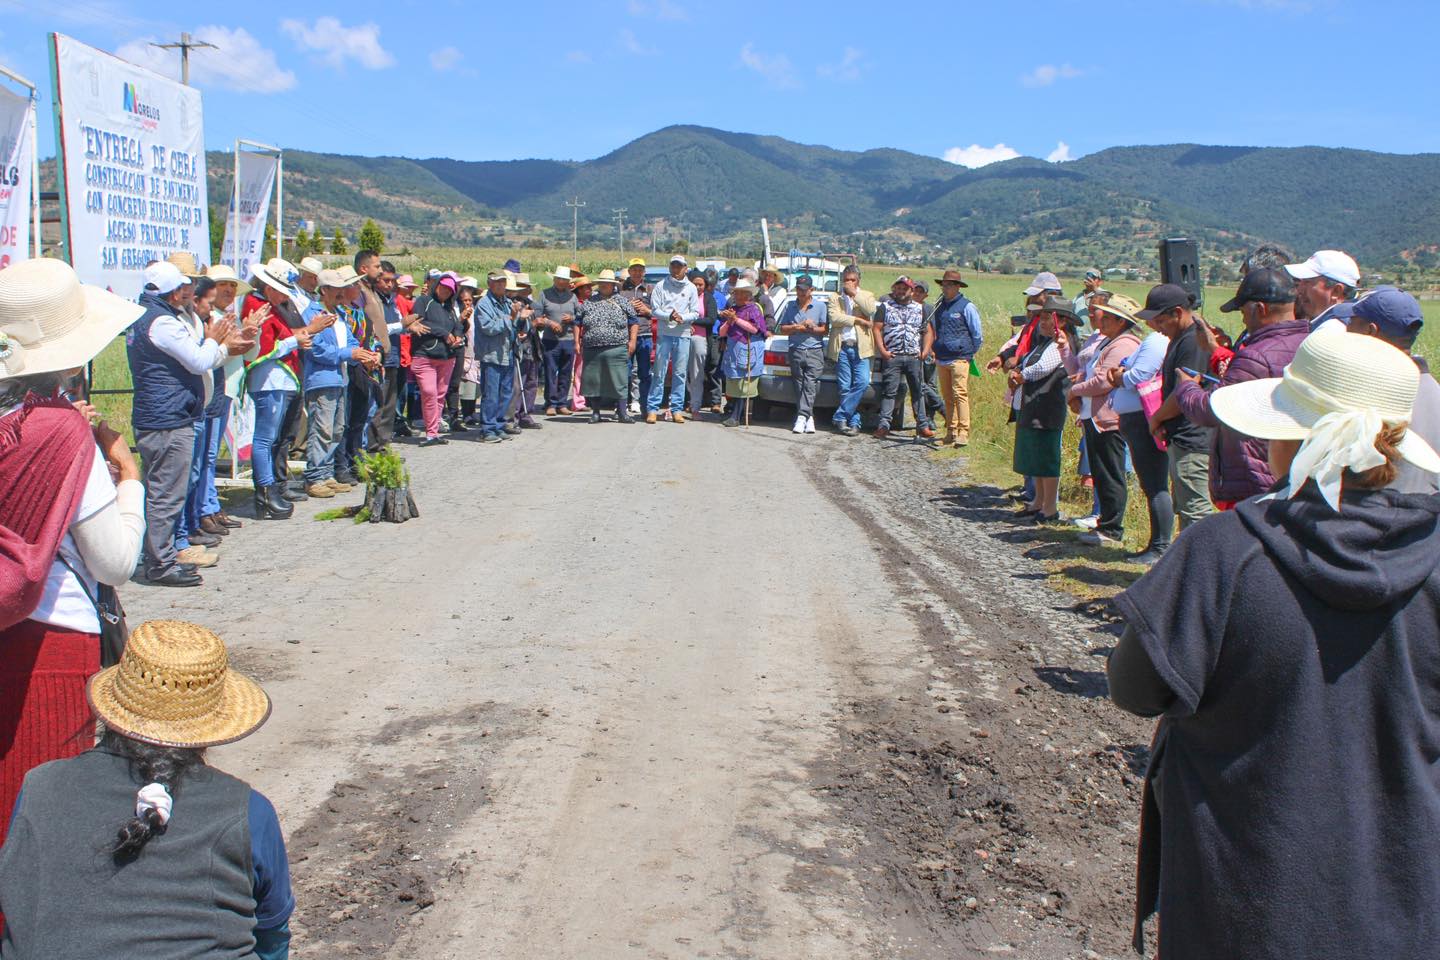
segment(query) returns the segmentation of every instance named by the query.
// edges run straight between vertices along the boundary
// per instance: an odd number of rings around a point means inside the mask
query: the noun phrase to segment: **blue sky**
[[[1440,16],[1435,4],[1384,0],[1033,0],[1029,2],[699,2],[695,0],[536,0],[510,4],[442,2],[395,4],[272,3],[190,4],[104,0],[0,0],[0,63],[42,85],[41,155],[54,153],[45,33],[53,29],[179,77],[178,55],[148,47],[148,39],[174,40],[183,28],[222,47],[192,55],[192,81],[204,91],[206,142],[227,149],[237,137],[330,152],[487,159],[596,157],[666,124],[693,123],[851,149],[889,146],[974,164],[1016,153],[1062,161],[1114,145],[1164,143],[1351,146],[1399,153],[1440,152],[1440,86],[1432,73]]]

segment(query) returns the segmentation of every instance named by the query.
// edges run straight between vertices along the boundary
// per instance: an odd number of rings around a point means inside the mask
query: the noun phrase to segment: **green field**
[[[1004,378],[986,374],[971,384],[972,426],[970,445],[963,451],[945,451],[932,454],[941,461],[953,461],[956,480],[1007,488],[1019,481],[1010,469],[1013,433],[1003,401]],[[432,266],[480,277],[512,257],[519,260],[538,288],[558,263],[571,261],[564,251],[525,249],[441,248],[416,251],[408,255],[387,255],[400,271],[419,275]],[[1138,569],[1119,562],[1121,550],[1088,549],[1069,543],[1074,538],[1062,533],[1040,552],[1064,585],[1083,594],[1108,592],[1132,578]],[[985,359],[1011,335],[1009,316],[1023,312],[1023,290],[1032,277],[965,273],[970,285],[966,293],[981,311],[985,329]],[[1065,464],[1061,487],[1062,513],[1077,516],[1089,513],[1089,492],[1083,489],[1075,472],[1080,431],[1072,420],[1065,434]],[[96,360],[94,386],[98,389],[126,389],[130,384],[123,343],[117,340]],[[877,294],[885,293],[900,273],[932,282],[942,267],[862,265],[862,286]],[[1126,523],[1126,549],[1142,548],[1148,529],[1143,499],[1133,481]],[[1427,322],[1417,350],[1428,359],[1440,355],[1440,301],[1422,301]],[[1233,335],[1238,334],[1238,315],[1219,314],[1218,307],[1233,294],[1233,288],[1205,288],[1206,318]],[[129,435],[130,405],[128,395],[97,396],[96,405],[113,426]],[[624,263],[614,251],[581,250],[575,260],[587,275]],[[1142,301],[1150,285],[1118,281],[1105,283],[1108,288]],[[1081,290],[1079,277],[1060,277],[1069,296]],[[1084,558],[1089,574],[1077,580],[1070,560]],[[348,258],[324,257],[338,264]],[[932,283],[932,302],[939,289]]]

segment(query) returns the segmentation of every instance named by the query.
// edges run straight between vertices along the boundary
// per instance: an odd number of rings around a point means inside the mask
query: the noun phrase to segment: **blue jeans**
[[[660,411],[663,406],[666,366],[672,366],[669,407],[672,412],[683,412],[685,408],[685,390],[690,342],[688,332],[682,336],[661,336],[657,344],[655,366],[652,373],[649,395],[649,411]]]
[[[860,358],[856,344],[842,344],[836,363],[836,380],[840,402],[832,421],[838,426],[860,427],[861,420],[858,409],[871,377],[870,358]]]
[[[176,521],[175,538],[175,547],[178,552],[191,546],[187,537],[198,529],[199,523],[198,516],[194,517],[192,523],[191,506],[198,495],[205,457],[206,443],[206,419],[195,421],[194,428],[194,440],[187,485],[185,505]]]
[[[630,360],[632,372],[636,372],[637,382],[638,401],[642,415],[649,412],[651,408],[649,397],[652,381],[652,367],[651,352],[653,345],[653,339],[648,333],[637,337],[636,351]]]
[[[266,486],[276,483],[281,477],[276,474],[275,445],[289,405],[296,396],[295,391],[267,390],[251,394],[255,407],[255,415],[251,459],[253,481],[258,486]],[[288,479],[287,451],[281,450],[279,460],[284,479]]]
[[[481,404],[482,434],[503,434],[514,389],[514,369],[512,364],[503,364],[481,363]]]
[[[183,522],[187,533],[199,528],[201,518],[220,512],[221,508],[215,484],[217,459],[232,404],[231,399],[227,397],[222,400],[220,414],[202,420],[202,451],[201,472],[198,480],[188,492]]]
[[[314,388],[305,394],[305,406],[307,417],[307,465],[303,475],[307,485],[319,484],[334,476],[337,449],[343,442],[346,426],[347,399],[345,386]]]

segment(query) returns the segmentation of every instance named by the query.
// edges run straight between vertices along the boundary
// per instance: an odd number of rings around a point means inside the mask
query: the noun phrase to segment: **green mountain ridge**
[[[651,224],[667,240],[683,235],[712,247],[727,239],[753,249],[762,215],[778,228],[774,245],[921,253],[964,261],[1011,259],[1055,266],[1153,264],[1156,239],[1184,234],[1200,240],[1206,260],[1230,262],[1261,240],[1281,243],[1300,254],[1326,246],[1353,252],[1367,270],[1409,263],[1428,268],[1440,267],[1440,154],[1396,155],[1346,148],[1275,148],[1178,144],[1110,148],[1063,164],[1022,157],[973,170],[894,148],[848,151],[765,136],[682,125],[663,128],[592,160],[469,161],[449,158],[359,157],[300,151],[285,153],[286,233],[301,219],[314,221],[327,236],[337,227],[353,238],[364,218],[374,217],[392,244],[468,244],[570,239],[571,213],[564,201],[579,196],[582,243],[613,244],[617,207],[649,238]],[[221,207],[230,189],[232,155],[211,151],[208,166],[212,207]]]

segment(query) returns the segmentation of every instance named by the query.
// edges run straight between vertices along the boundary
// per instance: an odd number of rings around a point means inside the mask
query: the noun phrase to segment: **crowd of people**
[[[971,437],[969,387],[984,343],[981,317],[958,270],[945,270],[932,307],[927,283],[900,276],[882,299],[861,290],[858,269],[843,270],[833,296],[818,296],[813,279],[773,268],[702,273],[675,255],[659,282],[647,282],[644,261],[586,276],[576,264],[555,266],[540,291],[515,261],[479,279],[435,269],[416,281],[370,250],[340,268],[273,258],[243,277],[182,255],[148,265],[138,303],[82,284],[68,264],[40,258],[0,270],[0,710],[1,957],[144,956],[153,942],[196,944],[194,955],[287,957],[293,896],[279,819],[263,795],[205,765],[205,749],[252,733],[270,714],[266,693],[228,666],[222,641],[203,627],[178,621],[150,621],[126,636],[116,589],[136,575],[154,586],[194,586],[236,528],[217,491],[217,461],[234,405],[249,397],[254,519],[288,520],[297,501],[351,491],[368,457],[413,432],[429,448],[468,431],[499,444],[562,416],[682,424],[708,410],[730,428],[748,421],[772,336],[785,335],[799,435],[814,433],[819,381],[830,362],[838,390],[833,429],[854,437],[875,363],[879,367],[877,438],[898,430],[907,392],[918,439],[963,447]],[[1057,525],[1064,428],[1076,417],[1095,509],[1075,522],[1090,545],[1120,541],[1132,471],[1148,504],[1149,542],[1134,558],[1154,568],[1116,599],[1126,625],[1108,664],[1115,703],[1160,721],[1145,784],[1136,929],[1158,908],[1162,957],[1427,957],[1436,939],[1428,910],[1440,890],[1440,861],[1428,840],[1440,827],[1440,660],[1435,654],[1440,615],[1440,388],[1413,349],[1424,319],[1413,295],[1384,286],[1361,293],[1355,260],[1330,249],[1302,261],[1267,246],[1248,257],[1235,295],[1220,308],[1244,327],[1233,341],[1201,315],[1186,288],[1162,282],[1141,303],[1107,289],[1093,270],[1074,299],[1045,271],[1023,290],[1027,311],[984,369],[1006,379],[1022,520]],[[140,460],[84,399],[82,368],[123,333],[134,389],[131,421]]]

